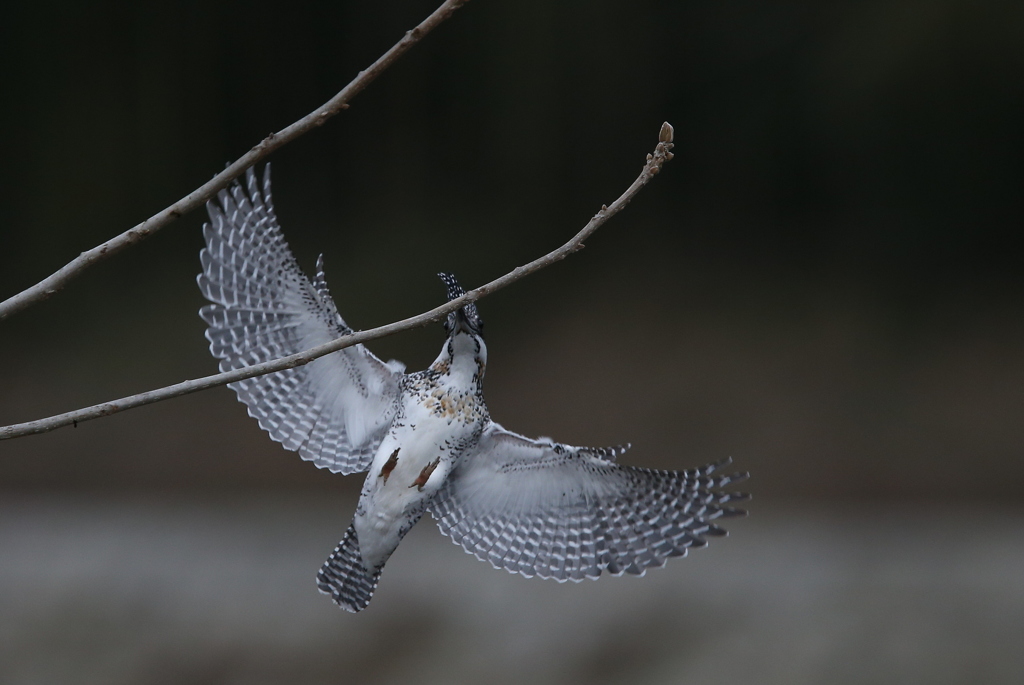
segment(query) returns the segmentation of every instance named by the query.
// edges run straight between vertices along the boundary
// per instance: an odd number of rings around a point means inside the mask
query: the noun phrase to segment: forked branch
[[[47,299],[60,291],[87,268],[150,236],[184,214],[202,206],[248,168],[258,163],[275,150],[322,124],[341,111],[349,107],[349,101],[406,52],[469,0],[445,0],[434,12],[416,27],[405,34],[403,38],[325,104],[282,130],[271,134],[206,183],[175,203],[123,233],[85,252],[42,281],[0,303],[0,321],[31,305]]]
[[[672,156],[673,128],[666,122],[661,129],[658,144],[653,153],[648,155],[645,166],[639,176],[619,198],[609,205],[603,206],[573,238],[557,249],[445,304],[422,314],[380,327],[347,335],[305,351],[275,360],[165,387],[113,401],[35,421],[0,428],[0,440],[45,432],[141,406],[250,378],[303,365],[323,356],[350,346],[380,338],[438,321],[454,310],[507,286],[528,275],[561,260],[583,247],[584,241],[613,216],[623,209]]]

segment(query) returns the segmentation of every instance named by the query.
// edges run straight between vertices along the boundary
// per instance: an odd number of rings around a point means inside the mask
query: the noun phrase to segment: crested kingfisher
[[[340,474],[367,473],[352,523],[317,575],[317,587],[347,611],[358,612],[368,606],[386,562],[406,534],[427,511],[443,533],[479,559],[510,572],[564,581],[627,573],[637,575],[706,544],[706,537],[726,535],[717,520],[747,513],[730,505],[749,496],[717,490],[748,475],[718,473],[730,460],[683,471],[651,470],[616,463],[630,445],[602,448],[569,446],[545,438],[532,439],[507,430],[491,419],[481,390],[488,355],[477,305],[470,303],[449,314],[443,325],[447,335],[437,359],[425,370],[408,374],[400,361],[383,362],[359,343],[302,366],[232,383],[231,387],[269,436],[316,466]],[[312,282],[300,270],[279,227],[272,205],[269,164],[260,180],[250,167],[244,185],[238,181],[208,204],[198,286],[211,303],[200,309],[212,353],[223,372],[287,356],[351,333],[328,291],[321,256]],[[452,274],[441,273],[449,301],[466,293]]]

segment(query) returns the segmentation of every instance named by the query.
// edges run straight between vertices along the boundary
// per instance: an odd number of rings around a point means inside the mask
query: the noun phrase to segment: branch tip
[[[667,121],[662,124],[659,134],[659,141],[662,143],[672,143],[674,139],[674,128]]]

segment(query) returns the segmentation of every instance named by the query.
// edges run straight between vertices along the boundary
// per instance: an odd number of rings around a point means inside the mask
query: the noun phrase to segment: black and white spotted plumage
[[[218,201],[207,204],[210,222],[203,227],[207,246],[201,251],[202,272],[197,279],[203,295],[213,303],[199,310],[209,327],[206,333],[213,356],[220,359],[220,370],[226,371],[300,352],[350,332],[328,292],[320,257],[313,283],[301,272],[279,228],[273,208],[268,165],[261,185],[251,168],[246,175],[246,191],[238,183],[218,195]],[[346,474],[365,471],[395,413],[403,367],[395,362],[385,364],[360,344],[316,360],[309,365],[229,384],[269,436],[322,468]]]
[[[563,581],[597,577],[603,573],[643,575],[647,568],[662,566],[669,557],[685,555],[689,547],[704,547],[706,537],[726,534],[713,521],[746,513],[726,505],[747,497],[713,490],[742,480],[745,474],[712,476],[730,461],[686,471],[662,471],[617,465],[613,460],[626,451],[626,447],[595,449],[535,440],[510,432],[493,422],[484,430],[476,447],[457,465],[429,508],[443,532],[476,557],[511,572]]]
[[[491,420],[481,390],[487,358],[482,321],[474,303],[449,314],[444,324],[448,336],[437,359],[428,369],[407,375],[399,362],[384,363],[359,344],[300,367],[230,385],[271,437],[320,467],[344,474],[368,471],[352,524],[317,576],[317,586],[350,612],[365,609],[375,591],[382,568],[408,530],[429,510],[445,535],[479,558],[508,571],[564,581],[627,573],[638,575],[725,533],[718,521],[746,513],[732,505],[748,496],[718,490],[745,478],[746,474],[718,475],[728,461],[685,471],[649,470],[615,463],[627,447],[599,448],[575,447],[513,434]],[[199,285],[211,304],[201,310],[212,352],[226,371],[302,351],[350,332],[327,289],[321,257],[312,283],[299,269],[277,224],[271,200],[269,167],[261,183],[250,169],[244,187],[236,183],[209,205]],[[452,274],[440,274],[450,300],[466,293]]]
[[[324,594],[329,594],[336,603],[355,612],[360,611],[366,607],[375,591],[382,571],[380,568],[369,570],[364,567],[361,559],[358,538],[354,525],[350,525],[343,538],[334,551],[323,565],[317,576],[317,586]]]

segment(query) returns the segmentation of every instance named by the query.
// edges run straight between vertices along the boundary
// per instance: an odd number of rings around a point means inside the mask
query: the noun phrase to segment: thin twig
[[[404,37],[325,104],[282,130],[270,135],[203,185],[168,207],[125,232],[85,252],[42,281],[0,303],[0,321],[29,306],[47,299],[62,290],[68,282],[79,275],[88,267],[148,237],[186,213],[202,206],[248,168],[262,160],[272,152],[322,124],[349,106],[348,102],[407,51],[469,0],[446,0],[433,13],[415,28],[407,32]]]
[[[613,216],[623,209],[637,193],[672,157],[672,128],[667,122],[662,126],[659,142],[653,154],[648,155],[646,163],[640,175],[618,199],[595,214],[582,230],[562,246],[544,256],[514,270],[497,279],[445,304],[422,314],[380,327],[350,334],[302,352],[275,360],[177,384],[47,418],[0,428],[0,440],[52,431],[58,428],[109,415],[128,409],[266,374],[303,365],[323,356],[350,346],[380,338],[438,321],[453,311],[500,289],[581,249],[585,240]]]

